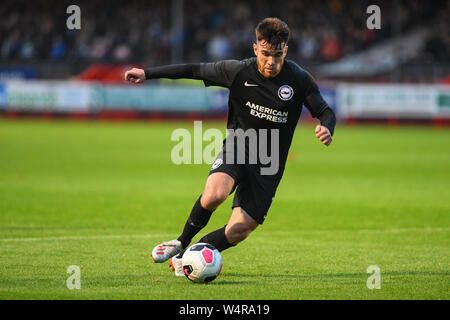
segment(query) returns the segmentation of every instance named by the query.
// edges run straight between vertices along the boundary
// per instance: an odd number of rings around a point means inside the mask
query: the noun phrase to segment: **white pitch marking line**
[[[63,236],[36,237],[28,238],[0,238],[0,242],[23,242],[44,241],[67,240],[83,240],[96,239],[101,240],[135,238],[156,238],[167,239],[176,236],[175,234],[143,234],[127,235],[109,235]],[[267,233],[276,234],[313,234],[334,233],[338,232],[375,233],[386,234],[416,232],[442,232],[449,231],[450,227],[426,227],[424,228],[415,228],[393,229],[362,229],[348,230],[344,229],[324,230],[312,230],[290,231],[273,231]]]
[[[390,234],[399,233],[422,232],[445,232],[450,231],[450,227],[426,227],[422,228],[410,228],[376,229],[322,229],[309,230],[289,231],[273,231],[269,233],[276,234],[313,234],[336,233],[341,233],[345,232],[352,233],[368,234],[372,233],[377,234]]]
[[[0,242],[23,242],[44,241],[67,240],[87,240],[91,239],[102,240],[114,239],[137,238],[163,238],[161,239],[172,237],[175,235],[173,234],[142,234],[138,235],[98,235],[88,236],[90,235],[82,236],[57,236],[43,237],[21,238],[6,238],[0,239]]]
[[[425,227],[423,228],[409,228],[389,229],[363,229],[357,231],[360,233],[396,233],[417,232],[442,232],[449,231],[450,227]]]

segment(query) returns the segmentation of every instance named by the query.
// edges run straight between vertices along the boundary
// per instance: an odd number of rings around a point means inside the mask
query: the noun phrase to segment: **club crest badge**
[[[284,101],[287,101],[291,99],[294,93],[292,87],[291,87],[288,85],[284,85],[279,88],[278,93],[279,98]]]

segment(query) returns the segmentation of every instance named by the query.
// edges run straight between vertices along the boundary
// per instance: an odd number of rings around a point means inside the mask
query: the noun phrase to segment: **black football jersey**
[[[225,60],[217,62],[200,64],[200,77],[204,82],[206,86],[214,85],[229,88],[229,107],[227,128],[233,130],[240,129],[244,130],[255,129],[279,130],[279,154],[280,174],[282,174],[295,129],[304,105],[308,108],[314,118],[320,115],[328,106],[321,96],[318,87],[310,74],[292,61],[286,59],[279,74],[273,78],[266,78],[258,71],[256,57],[243,60]],[[272,150],[269,145],[266,150]],[[329,128],[331,132],[335,128]],[[270,143],[271,139],[266,139]]]

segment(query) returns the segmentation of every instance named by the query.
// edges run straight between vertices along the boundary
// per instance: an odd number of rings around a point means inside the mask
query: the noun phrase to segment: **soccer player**
[[[286,59],[290,30],[286,23],[277,18],[266,18],[256,26],[256,41],[253,45],[255,57],[242,60],[227,60],[209,63],[197,63],[172,65],[143,69],[133,68],[125,73],[125,79],[133,83],[142,83],[147,79],[164,78],[176,79],[183,78],[203,80],[205,86],[214,85],[229,88],[229,107],[227,128],[230,133],[224,141],[224,147],[217,157],[211,169],[203,192],[195,203],[180,235],[177,239],[157,245],[152,252],[154,262],[160,263],[171,259],[170,264],[176,275],[182,276],[182,254],[196,234],[207,225],[214,210],[235,191],[231,216],[225,226],[206,235],[198,241],[209,243],[221,251],[236,245],[248,237],[250,233],[263,223],[283,174],[288,152],[304,104],[314,117],[321,121],[315,128],[315,136],[327,147],[331,144],[336,121],[335,114],[322,97],[312,76],[294,62]],[[255,161],[248,161],[256,144],[256,153],[269,150],[278,157],[276,170],[263,171],[269,164],[260,157]],[[250,132],[260,139],[257,143],[249,143]],[[275,140],[261,137],[264,133],[276,138]],[[236,156],[244,156],[245,161],[236,161]]]

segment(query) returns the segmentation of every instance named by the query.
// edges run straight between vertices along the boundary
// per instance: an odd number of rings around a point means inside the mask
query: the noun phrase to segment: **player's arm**
[[[235,60],[225,60],[221,61],[208,63],[200,63],[180,64],[168,65],[144,69],[133,68],[125,73],[125,80],[134,83],[143,83],[145,80],[163,78],[176,79],[194,79],[203,80],[206,86],[213,85],[226,87],[230,87],[236,75],[244,65],[242,62]]]
[[[320,121],[320,125],[316,125],[315,132],[316,136],[324,145],[329,146],[332,141],[332,137],[334,133],[334,129],[336,124],[336,119],[335,115],[333,111],[328,105],[323,98],[318,90],[316,92],[312,93],[306,98],[306,102],[305,104],[310,111],[312,115]]]
[[[179,79],[183,78],[188,79],[201,79],[200,68],[201,63],[194,63],[190,64],[178,64],[162,66],[145,69],[133,68],[127,71],[124,76],[126,81],[129,81],[133,83],[143,83],[145,80],[162,78],[175,79]]]
[[[334,133],[334,129],[336,124],[336,117],[332,109],[328,105],[321,95],[317,85],[314,80],[309,73],[305,72],[305,76],[303,86],[305,89],[305,105],[311,113],[313,117],[318,118],[321,124],[316,126],[315,131],[316,136],[324,145],[329,146],[332,141],[332,137]]]
[[[331,144],[332,140],[332,136],[334,132],[334,128],[336,123],[336,118],[334,113],[331,108],[328,107],[317,117],[320,121],[320,125],[316,125],[315,132],[316,136],[324,145],[328,146]]]

